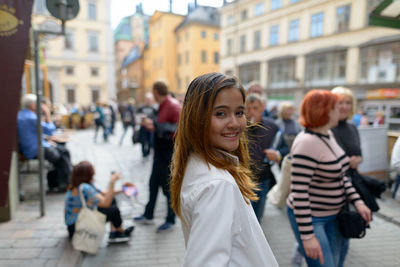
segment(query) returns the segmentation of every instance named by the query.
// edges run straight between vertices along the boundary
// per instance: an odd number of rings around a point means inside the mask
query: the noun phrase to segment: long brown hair
[[[209,135],[213,104],[219,92],[224,89],[231,88],[235,88],[240,91],[245,103],[245,93],[243,88],[235,78],[219,73],[209,73],[195,78],[190,84],[186,93],[178,127],[174,147],[174,151],[171,168],[172,176],[170,183],[171,197],[172,207],[176,214],[181,217],[180,198],[180,194],[187,163],[191,153],[196,153],[208,163],[218,168],[227,170],[234,178],[246,202],[258,200],[257,195],[252,191],[256,189],[256,185],[250,177],[251,173],[249,170],[249,157],[246,138],[244,132],[240,138],[239,147],[231,153],[239,158],[239,166],[235,166],[232,162],[218,154],[213,146],[209,143],[210,137]]]
[[[71,189],[76,188],[82,183],[86,183],[90,184],[93,179],[95,172],[93,165],[88,161],[82,161],[73,167],[73,169],[71,177],[71,184],[70,184],[68,189],[73,190]]]

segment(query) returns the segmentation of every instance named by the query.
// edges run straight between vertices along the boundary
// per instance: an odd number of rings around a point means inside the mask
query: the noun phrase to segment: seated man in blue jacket
[[[246,99],[246,113],[250,124],[247,133],[249,153],[251,160],[251,169],[256,180],[259,184],[258,186],[260,190],[256,192],[259,198],[257,202],[251,202],[258,220],[260,223],[263,216],[266,200],[266,196],[268,192],[276,182],[273,172],[271,170],[271,166],[276,163],[280,165],[282,158],[290,151],[284,140],[283,136],[275,122],[269,118],[263,117],[263,113],[265,109],[265,102],[259,94],[249,94]]]
[[[58,145],[50,139],[56,128],[53,122],[52,122],[49,108],[46,104],[42,104],[43,121],[41,123],[43,132],[42,141],[42,145],[44,149],[44,158],[54,165],[54,171],[50,171],[47,176],[49,189],[61,191],[65,191],[69,181],[69,177],[72,167],[68,150],[62,145]],[[17,119],[19,150],[26,159],[31,159],[36,158],[38,154],[37,133],[36,95],[30,94],[26,94],[22,100],[22,109],[18,112]]]

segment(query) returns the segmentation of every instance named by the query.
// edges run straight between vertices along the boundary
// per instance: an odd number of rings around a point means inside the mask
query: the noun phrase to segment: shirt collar
[[[219,155],[224,158],[226,159],[236,166],[239,166],[239,158],[237,156],[233,155],[230,153],[226,151],[220,149],[216,149],[217,155]]]

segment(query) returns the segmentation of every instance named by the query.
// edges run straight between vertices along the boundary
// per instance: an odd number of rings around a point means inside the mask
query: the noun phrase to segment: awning
[[[400,0],[384,0],[370,13],[369,18],[369,25],[375,26],[388,27],[393,28],[400,29]]]

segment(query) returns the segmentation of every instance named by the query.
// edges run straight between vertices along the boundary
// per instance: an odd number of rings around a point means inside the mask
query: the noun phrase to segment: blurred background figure
[[[400,138],[399,136],[394,145],[391,156],[391,167],[395,169],[397,173],[395,178],[394,183],[392,197],[395,198],[396,198],[396,194],[398,190],[398,188],[400,184]]]
[[[122,143],[127,131],[128,131],[129,127],[132,127],[133,131],[135,131],[135,124],[136,126],[135,117],[135,103],[136,103],[134,98],[129,98],[126,105],[121,109],[121,119],[123,126],[123,131],[122,135],[120,139],[119,145],[122,145]]]
[[[384,124],[385,122],[384,115],[383,111],[379,110],[376,114],[374,119],[373,122],[373,127],[378,127]]]
[[[359,127],[361,123],[361,120],[363,116],[363,110],[362,108],[358,108],[356,113],[353,115],[352,120],[353,124],[357,127]]]
[[[267,106],[267,97],[263,90],[262,86],[260,85],[258,81],[253,81],[248,84],[246,92],[246,95],[255,94],[257,94],[261,96],[263,100],[263,104],[265,107],[264,111],[262,115],[263,117],[272,118],[272,116],[270,112],[268,111]]]
[[[278,126],[282,132],[283,134],[284,139],[289,148],[290,149],[294,140],[296,136],[302,129],[301,125],[296,121],[298,120],[293,119],[293,116],[295,112],[295,108],[291,102],[282,102],[279,108],[279,112],[278,114],[279,118],[275,121]]]
[[[139,138],[142,148],[142,155],[144,159],[148,158],[150,151],[153,146],[153,137],[154,133],[145,128],[143,122],[145,118],[148,118],[154,120],[156,116],[157,109],[155,104],[154,102],[154,98],[152,93],[146,93],[145,96],[145,104],[138,108],[137,115],[140,125],[140,140]]]
[[[103,138],[104,142],[108,142],[108,132],[106,128],[105,121],[105,116],[103,110],[103,106],[101,102],[97,102],[94,114],[95,124],[95,132],[94,141],[96,144],[97,140],[97,136],[99,128],[102,128],[103,130]]]

